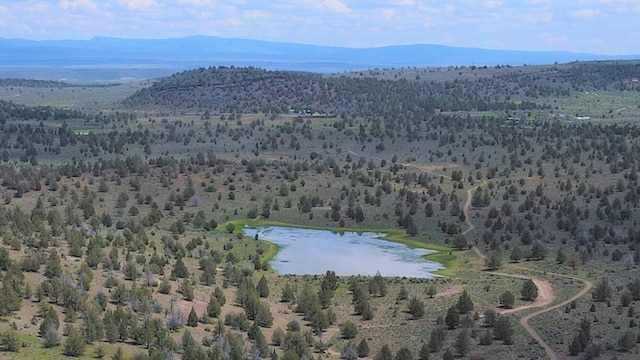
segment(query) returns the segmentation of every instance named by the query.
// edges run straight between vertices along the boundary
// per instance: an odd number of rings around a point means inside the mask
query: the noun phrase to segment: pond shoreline
[[[306,230],[311,230],[328,231],[341,234],[348,233],[354,233],[358,234],[369,233],[373,233],[382,235],[378,239],[398,244],[404,245],[411,249],[422,249],[436,252],[420,256],[426,260],[437,263],[444,267],[429,273],[437,277],[453,277],[458,270],[458,264],[459,260],[453,249],[447,246],[423,242],[419,240],[409,238],[404,230],[398,229],[380,229],[358,228],[339,228],[315,226],[301,225],[265,220],[254,220],[242,219],[232,221],[235,226],[234,233],[238,233],[246,236],[244,230],[247,228],[257,229],[258,228],[273,227],[292,228]],[[268,251],[263,254],[263,261],[271,262],[277,255],[281,249],[279,245],[264,239],[258,239],[270,245]]]

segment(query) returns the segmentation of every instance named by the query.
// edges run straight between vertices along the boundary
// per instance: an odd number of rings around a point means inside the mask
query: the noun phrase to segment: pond
[[[441,264],[424,259],[424,255],[436,252],[428,249],[411,248],[403,244],[383,240],[384,234],[368,232],[363,233],[349,232],[334,232],[326,230],[315,230],[285,227],[272,226],[261,228],[245,228],[243,233],[254,238],[257,233],[259,239],[277,244],[280,248],[277,254],[270,263],[273,268],[281,274],[293,274],[297,275],[312,274],[323,274],[328,270],[335,271],[336,275],[344,276],[355,275],[375,275],[378,271],[384,276],[390,276],[424,278],[434,277],[434,271],[444,268]]]

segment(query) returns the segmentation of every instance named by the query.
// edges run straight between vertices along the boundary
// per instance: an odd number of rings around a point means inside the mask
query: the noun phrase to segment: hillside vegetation
[[[640,286],[637,265],[640,260],[639,183],[640,155],[640,87],[637,80],[638,62],[578,63],[533,67],[385,69],[328,76],[247,68],[201,68],[164,78],[128,97],[133,89],[123,90],[118,102],[97,111],[41,105],[50,98],[34,96],[31,105],[0,100],[1,249],[0,348],[18,359],[63,356],[151,359],[339,358],[422,359],[462,357],[480,359],[556,358],[570,356],[630,359],[637,357]],[[245,225],[281,224],[337,230],[389,231],[392,240],[441,250],[434,258],[449,267],[438,278],[426,279],[351,276],[338,278],[329,267],[325,275],[287,276],[275,273],[268,263],[278,249],[260,240],[242,236]],[[9,81],[5,87],[28,93],[28,86],[50,86],[49,93],[69,91],[61,85]],[[77,96],[94,93],[92,88],[75,88]]]

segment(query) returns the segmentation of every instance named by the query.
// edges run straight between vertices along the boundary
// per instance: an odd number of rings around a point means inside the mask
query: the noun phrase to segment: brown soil
[[[437,293],[434,297],[444,297],[453,296],[462,293],[464,289],[463,286],[459,285],[455,285],[442,291]]]

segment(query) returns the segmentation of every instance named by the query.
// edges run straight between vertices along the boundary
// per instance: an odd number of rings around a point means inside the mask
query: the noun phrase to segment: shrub
[[[341,336],[345,339],[352,339],[356,337],[358,330],[357,331],[357,326],[353,323],[349,321],[348,321],[341,324],[340,327]]]

